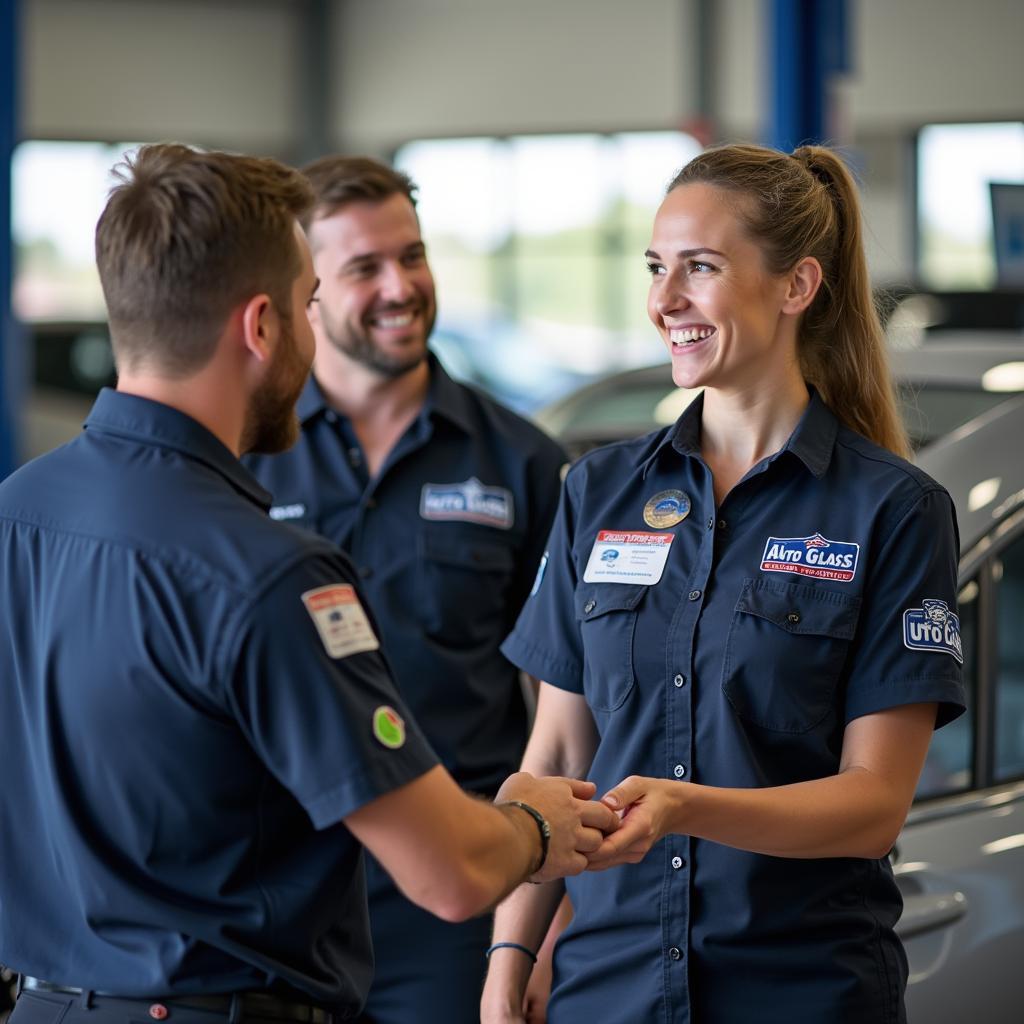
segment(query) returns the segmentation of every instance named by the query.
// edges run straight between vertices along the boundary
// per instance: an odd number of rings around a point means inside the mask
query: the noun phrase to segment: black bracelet
[[[509,948],[517,950],[523,953],[530,958],[531,962],[535,964],[537,961],[537,956],[530,949],[523,945],[515,942],[498,942],[490,946],[485,952],[485,958],[489,960],[492,953],[496,950],[502,948]]]
[[[534,874],[542,869],[547,859],[551,834],[549,823],[539,811],[530,805],[518,800],[503,801],[502,806],[515,806],[529,814],[537,824],[541,843],[541,856],[539,862],[528,874]]]

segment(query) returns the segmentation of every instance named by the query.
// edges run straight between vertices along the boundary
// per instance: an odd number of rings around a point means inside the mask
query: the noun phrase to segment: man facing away
[[[145,147],[123,171],[97,227],[97,254],[119,374],[118,390],[101,393],[79,438],[22,468],[0,485],[0,722],[0,959],[23,976],[12,1024],[105,1024],[169,1018],[177,1024],[280,1020],[328,1024],[358,1015],[372,971],[362,858],[364,844],[414,903],[454,921],[482,911],[527,877],[580,871],[611,820],[584,783],[513,776],[501,789],[499,807],[462,793],[437,760],[392,684],[373,619],[348,559],[327,541],[269,519],[270,497],[237,460],[241,451],[279,451],[298,433],[294,407],[312,361],[314,342],[306,312],[318,284],[298,221],[312,200],[304,178],[275,162],[162,145]]]
[[[316,338],[315,370],[298,404],[302,433],[295,448],[281,456],[254,459],[248,464],[274,497],[273,515],[319,532],[344,548],[358,568],[401,693],[439,757],[462,788],[492,798],[503,779],[519,765],[526,736],[526,713],[517,671],[499,651],[534,581],[557,503],[564,453],[548,436],[486,396],[452,380],[426,346],[436,317],[435,288],[414,204],[415,186],[406,175],[368,158],[325,157],[304,169],[317,199],[304,221],[321,287],[310,316]],[[368,864],[370,911],[377,967],[364,1019],[379,1024],[476,1022],[490,925],[485,917],[457,925],[440,921],[410,903],[378,864]]]

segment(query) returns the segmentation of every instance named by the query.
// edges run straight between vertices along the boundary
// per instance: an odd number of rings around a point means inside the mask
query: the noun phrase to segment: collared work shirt
[[[195,420],[157,402],[104,390],[77,440],[25,466],[0,485],[0,779],[0,962],[51,982],[124,995],[208,993],[275,987],[304,992],[345,1015],[363,1003],[372,969],[361,848],[341,820],[352,811],[427,772],[437,761],[403,707],[372,639],[375,630],[344,554],[323,540],[271,521],[268,495],[223,445]]]
[[[913,702],[938,702],[940,726],[963,710],[956,611],[957,538],[952,503],[944,490],[922,472],[843,427],[814,394],[786,447],[753,467],[716,509],[711,475],[698,450],[702,398],[693,403],[674,427],[588,454],[568,474],[542,581],[503,649],[513,662],[555,685],[585,695],[601,736],[591,774],[600,794],[632,774],[738,788],[777,786],[836,774],[845,725],[858,716]],[[576,916],[556,951],[556,983],[548,1013],[552,1024],[585,1020],[687,1024],[845,1024],[901,1021],[907,962],[893,928],[902,906],[887,859],[788,859],[759,855],[678,834],[656,844],[642,863],[568,880]],[[921,624],[930,617],[943,622],[937,633]],[[660,580],[649,579],[664,556]]]
[[[429,392],[420,413],[372,480],[350,421],[328,405],[315,379],[311,378],[298,404],[303,434],[294,449],[276,456],[251,458],[247,463],[274,497],[273,515],[318,532],[340,545],[351,556],[381,627],[382,642],[402,694],[444,764],[463,788],[492,795],[508,774],[518,768],[526,737],[526,715],[517,670],[499,651],[530,589],[558,501],[563,451],[540,430],[471,387],[454,382],[431,355]]]

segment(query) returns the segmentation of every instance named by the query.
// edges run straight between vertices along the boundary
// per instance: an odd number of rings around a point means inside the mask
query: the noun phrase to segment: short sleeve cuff
[[[425,743],[416,742],[410,749],[399,751],[382,751],[381,757],[374,763],[372,772],[361,772],[329,790],[302,801],[303,805],[315,828],[319,830],[329,828],[367,804],[419,778],[438,764],[438,759]]]
[[[847,723],[857,718],[891,708],[917,703],[938,703],[935,729],[940,728],[957,718],[966,710],[966,701],[962,684],[956,680],[931,677],[919,677],[910,679],[898,679],[884,682],[870,689],[861,689],[846,700],[845,719]]]
[[[576,693],[582,693],[582,667],[575,661],[557,657],[526,640],[522,633],[517,629],[502,643],[501,652],[510,662],[523,671],[539,679],[565,690]]]

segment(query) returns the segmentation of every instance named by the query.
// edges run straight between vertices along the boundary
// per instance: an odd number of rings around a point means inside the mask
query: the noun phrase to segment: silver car
[[[950,336],[892,354],[904,415],[916,448],[918,465],[948,488],[957,507],[962,546],[959,599],[969,711],[935,734],[911,813],[890,858],[906,904],[899,928],[911,966],[907,1001],[910,1024],[956,1024],[976,1020],[991,1024],[1017,1024],[1024,1019],[1024,336],[1010,335]],[[606,376],[542,411],[535,418],[577,454],[599,444],[646,432],[673,421],[694,396],[672,386],[668,364]]]

